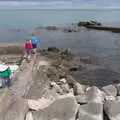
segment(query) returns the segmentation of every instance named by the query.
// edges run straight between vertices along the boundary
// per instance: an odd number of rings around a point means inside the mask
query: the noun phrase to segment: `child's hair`
[[[29,39],[24,39],[27,41],[29,41]]]
[[[34,32],[33,34],[32,32],[32,36],[35,36]]]

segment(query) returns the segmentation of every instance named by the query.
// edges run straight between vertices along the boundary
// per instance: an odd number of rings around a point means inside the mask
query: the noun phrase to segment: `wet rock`
[[[78,71],[79,69],[79,67],[77,66],[73,66],[69,69],[70,73],[72,71]]]
[[[89,56],[85,57],[81,57],[80,60],[80,61],[84,63],[89,64],[91,63],[90,58]]]
[[[79,95],[84,94],[84,92],[83,85],[82,85],[77,82],[73,84],[75,85],[73,87],[74,95]]]
[[[47,26],[46,29],[49,30],[56,30],[57,29],[56,26]]]
[[[64,32],[67,33],[74,32],[70,29],[64,29]]]
[[[76,28],[70,29],[72,28],[67,28],[63,30],[65,31],[63,32],[68,33],[75,32],[79,32],[79,30],[74,29]]]
[[[78,110],[78,105],[76,101],[74,96],[70,94],[66,95],[64,95],[62,96],[51,104],[46,108],[42,110],[36,111],[33,112],[33,118],[36,120],[75,120],[76,114]]]
[[[48,47],[47,51],[50,52],[59,52],[60,51],[59,48],[55,47]]]
[[[104,105],[104,110],[109,119],[110,120],[120,120],[120,100],[113,100],[115,101],[108,100],[110,101],[106,101]]]
[[[120,96],[120,84],[117,84],[116,87],[117,91],[117,95]]]
[[[4,120],[24,120],[25,116],[28,111],[28,107],[27,100],[25,100],[21,98],[13,104],[10,108],[9,110],[8,108],[8,111],[5,115],[5,116]]]
[[[70,67],[69,70],[71,72],[81,71],[84,70],[84,66],[82,65],[74,65]]]
[[[117,94],[117,90],[114,85],[107,85],[109,86],[102,87],[102,90],[108,95],[112,96],[116,96]]]
[[[96,21],[91,20],[89,21],[80,21],[78,24],[78,26],[87,26],[85,27],[90,26],[101,26],[101,23]]]

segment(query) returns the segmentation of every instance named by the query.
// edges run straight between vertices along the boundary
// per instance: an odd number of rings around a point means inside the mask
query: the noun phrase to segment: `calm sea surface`
[[[41,40],[40,41],[39,47],[42,48],[50,46],[55,46],[65,48],[70,48],[75,52],[80,55],[89,55],[97,60],[102,65],[111,70],[115,71],[120,72],[120,34],[116,33],[102,31],[92,30],[88,30],[84,28],[80,28],[80,32],[72,33],[65,33],[63,32],[64,28],[70,28],[74,27],[74,29],[78,29],[78,28],[74,26],[70,26],[69,24],[79,22],[77,21],[86,20],[96,20],[103,23],[103,24],[113,26],[120,26],[120,10],[0,10],[0,42],[4,42],[23,43],[25,38],[29,38],[32,32],[36,32],[37,37]],[[55,31],[50,31],[43,29],[33,29],[40,26],[52,25],[56,23],[58,29]]]
[[[72,23],[77,22],[83,20],[97,20],[103,23],[108,24],[119,24],[120,22],[120,11],[119,9],[113,10],[96,10],[98,9],[92,10],[88,9],[84,10],[9,10],[5,9],[7,10],[0,10],[0,27],[5,28],[28,28],[46,25],[55,24],[61,24]]]

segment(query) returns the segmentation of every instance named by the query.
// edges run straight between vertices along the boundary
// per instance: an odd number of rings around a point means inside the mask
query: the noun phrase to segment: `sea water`
[[[51,10],[43,9],[45,10],[35,9],[27,9],[29,10],[21,9],[1,9],[0,12],[0,28],[32,28],[40,26],[50,25],[53,24],[62,24],[75,23],[84,20],[96,20],[103,23],[107,24],[111,24],[116,25],[116,24],[120,26],[120,9],[80,9],[72,10],[74,9],[62,10]]]
[[[114,9],[105,10],[99,9],[93,10],[89,9],[83,10],[9,10],[5,9],[7,10],[0,10],[0,42],[20,43],[24,43],[26,38],[30,38],[31,34],[35,32],[39,40],[40,40],[39,45],[40,48],[45,48],[50,46],[54,46],[64,48],[69,48],[73,51],[79,55],[83,54],[84,55],[88,55],[97,60],[101,65],[106,67],[107,69],[112,70],[118,72],[120,72],[120,34],[118,33],[113,33],[108,31],[90,30],[86,29],[79,32],[73,33],[64,33],[64,28],[70,28],[69,24],[74,23],[76,23],[83,20],[87,21],[88,20],[96,20],[100,22],[105,25],[114,26],[120,27],[120,11],[119,9],[113,10]],[[46,26],[49,25],[56,25],[58,29],[54,31],[50,31],[43,29],[33,29],[42,26]]]

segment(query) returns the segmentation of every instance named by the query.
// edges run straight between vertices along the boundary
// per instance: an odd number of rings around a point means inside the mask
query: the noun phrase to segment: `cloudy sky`
[[[0,0],[0,8],[35,8],[48,9],[52,8],[53,9],[69,9],[73,8],[74,9],[93,8],[97,9],[96,8],[100,9],[98,8],[120,8],[120,0]]]

